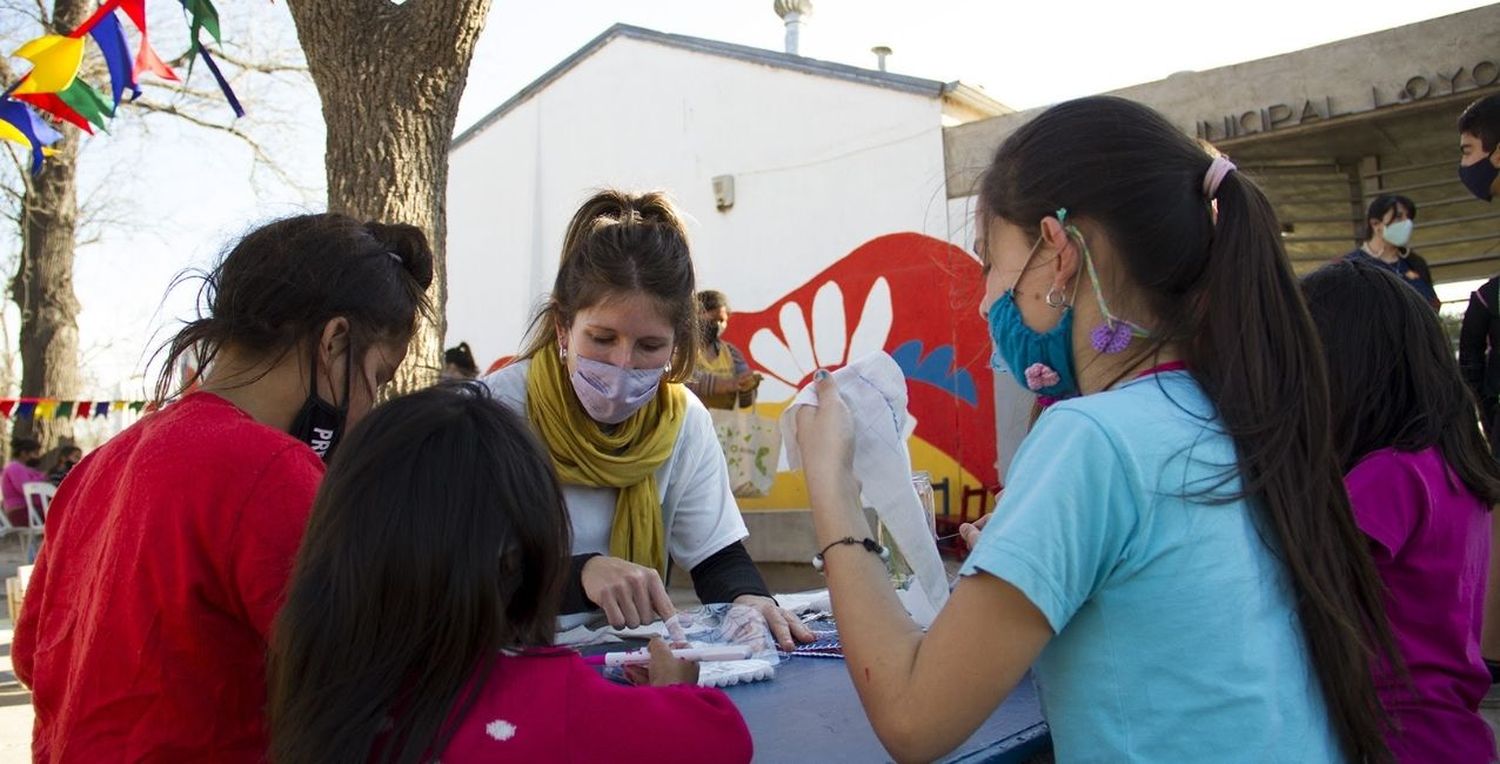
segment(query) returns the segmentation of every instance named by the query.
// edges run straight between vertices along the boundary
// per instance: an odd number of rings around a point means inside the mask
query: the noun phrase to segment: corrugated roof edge
[[[915,94],[939,98],[951,92],[959,83],[948,83],[830,62],[774,51],[702,38],[667,33],[630,25],[617,23],[574,52],[454,138],[449,151],[455,150],[509,112],[531,98],[616,37],[626,37],[688,50]],[[995,101],[997,108],[1010,110]]]

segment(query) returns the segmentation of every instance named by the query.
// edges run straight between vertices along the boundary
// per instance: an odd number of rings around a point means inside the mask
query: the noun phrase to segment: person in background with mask
[[[714,290],[705,290],[698,293],[699,317],[701,332],[701,343],[698,350],[696,371],[686,385],[709,408],[728,409],[749,407],[754,404],[757,389],[762,377],[751,371],[740,350],[721,338],[727,327],[730,311],[725,294]]]
[[[1459,345],[1459,364],[1465,379],[1480,404],[1483,426],[1493,451],[1500,454],[1500,373],[1500,285],[1500,276],[1488,280],[1472,293],[1461,325]],[[1458,168],[1459,179],[1476,198],[1489,202],[1500,187],[1500,156],[1500,93],[1479,99],[1467,107],[1458,120],[1461,156]]]
[[[56,465],[47,473],[47,480],[54,485],[60,485],[62,481],[82,459],[83,455],[82,449],[75,445],[67,445],[59,448]]]
[[[479,370],[469,345],[462,341],[459,345],[445,350],[444,355],[444,366],[440,374],[440,380],[444,381],[455,380],[476,379],[479,375]]]
[[[562,607],[564,629],[586,622],[597,607],[614,627],[633,627],[675,614],[663,583],[671,559],[690,572],[699,599],[706,603],[731,602],[753,606],[762,613],[783,649],[813,637],[796,617],[778,607],[741,541],[749,535],[733,496],[727,469],[707,408],[680,383],[691,378],[699,340],[692,263],[683,225],[663,193],[632,194],[606,189],[589,198],[574,215],[565,234],[560,266],[550,297],[534,319],[528,343],[518,360],[482,379],[499,401],[530,421],[558,469],[573,530],[572,565]]]
[[[1458,124],[1461,154],[1458,169],[1459,179],[1472,195],[1483,201],[1490,202],[1496,194],[1500,194],[1500,94],[1494,94],[1479,99],[1470,104],[1459,117]]]
[[[14,438],[11,445],[11,460],[0,474],[0,496],[3,500],[3,508],[11,525],[15,527],[25,527],[30,525],[23,488],[24,484],[46,480],[46,475],[40,470],[42,447],[38,441],[30,438]]]
[[[1488,280],[1472,293],[1461,324],[1459,344],[1459,365],[1466,382],[1479,403],[1482,424],[1493,453],[1500,455],[1500,276]],[[1465,108],[1458,120],[1460,159],[1457,169],[1458,179],[1475,198],[1489,203],[1500,190],[1500,93],[1478,99]],[[1500,707],[1500,556],[1493,551],[1500,548],[1500,539],[1492,538],[1492,553],[1480,650],[1491,676],[1492,688],[1481,703],[1482,707]],[[1500,522],[1493,527],[1500,534]]]
[[[47,535],[13,639],[15,673],[32,690],[35,713],[32,754],[36,762],[137,760],[263,762],[267,754],[265,653],[324,466],[347,430],[373,407],[378,387],[391,379],[404,357],[433,276],[432,254],[419,228],[361,222],[342,215],[317,213],[272,222],[245,236],[203,280],[208,310],[182,328],[166,346],[156,402],[180,397],[107,442],[62,483],[49,512]],[[206,372],[188,395],[173,380],[179,357],[195,350]]]
[[[1419,293],[1427,303],[1435,309],[1441,307],[1427,261],[1409,247],[1417,210],[1411,199],[1397,195],[1382,195],[1373,200],[1368,209],[1366,218],[1365,241],[1360,247],[1347,254],[1344,259],[1354,261],[1369,261],[1391,271]]]

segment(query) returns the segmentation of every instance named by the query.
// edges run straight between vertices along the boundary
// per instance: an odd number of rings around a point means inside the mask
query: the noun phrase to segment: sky
[[[1270,0],[1209,6],[1200,0],[1126,3],[1060,0],[1044,3],[942,0],[816,0],[800,36],[803,56],[874,68],[873,46],[889,45],[891,72],[980,86],[1001,103],[1021,109],[1163,78],[1178,71],[1201,70],[1266,57],[1486,5],[1458,0]],[[240,94],[250,115],[237,125],[262,144],[290,183],[254,162],[248,147],[221,133],[158,119],[120,118],[108,134],[87,139],[80,171],[83,188],[107,210],[95,240],[78,250],[74,288],[84,309],[79,318],[87,398],[140,395],[151,350],[194,310],[194,288],[167,289],[182,270],[205,267],[243,232],[268,219],[323,208],[323,131],[316,93],[309,78],[291,76],[243,83]],[[495,0],[471,68],[456,126],[460,132],[615,22],[776,50],[783,48],[784,29],[769,0],[558,0],[538,4]],[[224,37],[277,58],[296,57],[295,30],[284,2],[238,0],[220,3]],[[150,0],[153,44],[166,56],[182,48],[178,3]],[[12,47],[30,36],[12,20],[0,19],[0,36]],[[0,232],[0,263],[13,256],[15,239]],[[193,72],[189,87],[213,87],[202,69]],[[19,319],[8,303],[5,328],[13,337]],[[211,118],[230,124],[226,106]]]

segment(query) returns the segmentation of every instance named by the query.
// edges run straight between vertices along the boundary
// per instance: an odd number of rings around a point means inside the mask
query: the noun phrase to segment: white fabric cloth
[[[688,571],[723,548],[748,537],[748,531],[733,496],[726,465],[709,413],[696,396],[689,394],[681,433],[667,461],[655,472],[670,556]],[[609,541],[618,489],[564,484],[562,488],[573,528],[572,554],[609,553]],[[481,379],[498,401],[529,421],[527,410],[526,376],[530,361],[519,361]],[[578,614],[562,618],[564,629],[587,621],[589,614]]]
[[[854,472],[866,502],[871,505],[912,568],[918,584],[902,601],[915,620],[924,627],[929,625],[948,597],[948,580],[935,541],[911,479],[911,462],[905,439],[910,434],[906,380],[898,364],[885,352],[877,352],[856,360],[832,374],[851,416],[854,434]],[[794,470],[802,465],[796,438],[796,410],[802,406],[818,406],[815,385],[805,386],[782,415],[781,428],[789,461]]]

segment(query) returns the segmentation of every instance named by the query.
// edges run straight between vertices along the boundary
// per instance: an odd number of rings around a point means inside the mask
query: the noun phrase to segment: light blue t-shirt
[[[1338,744],[1301,636],[1288,575],[1258,532],[1250,502],[1211,503],[1197,497],[1207,491],[1222,498],[1240,490],[1238,477],[1224,484],[1225,468],[1235,463],[1234,448],[1202,391],[1185,371],[1147,376],[1106,392],[1055,404],[1042,416],[1015,456],[1001,501],[962,573],[988,572],[1016,586],[1045,615],[1055,634],[1034,666],[1059,762],[1319,762],[1340,760]]]

